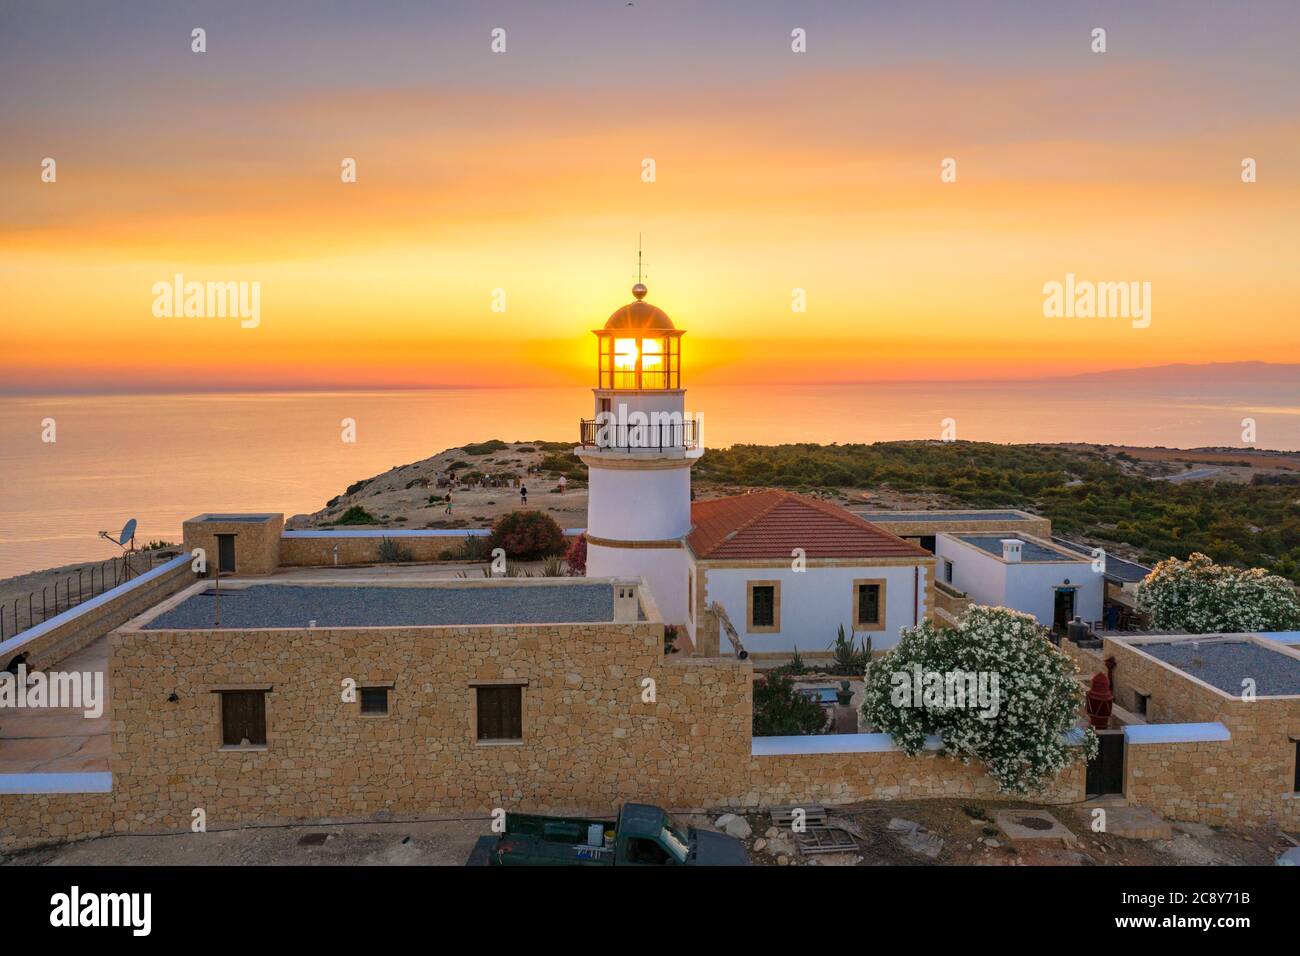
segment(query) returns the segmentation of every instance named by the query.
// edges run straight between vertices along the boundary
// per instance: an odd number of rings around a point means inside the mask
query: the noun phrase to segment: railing
[[[23,595],[0,602],[0,641],[43,622],[131,579],[152,569],[155,556],[164,554],[172,556],[172,549],[136,552],[129,564],[126,555],[56,576],[52,583]]]
[[[596,420],[580,420],[580,445],[624,451],[676,449],[693,449],[697,447],[699,429],[695,420],[634,424]]]

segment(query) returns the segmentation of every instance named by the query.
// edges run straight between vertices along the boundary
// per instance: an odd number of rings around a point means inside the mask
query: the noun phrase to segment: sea
[[[129,517],[138,520],[137,541],[179,540],[182,520],[206,511],[315,512],[352,482],[466,443],[496,438],[508,441],[576,441],[579,419],[593,415],[589,390],[563,388],[0,396],[0,578],[48,567],[112,557],[118,551],[97,532],[117,532]],[[703,416],[706,447],[803,442],[846,443],[950,437],[999,443],[1062,442],[1178,447],[1225,446],[1300,451],[1300,389],[1276,383],[1188,386],[1135,382],[1109,384],[1032,381],[1028,382],[926,382],[831,385],[704,385],[687,390],[687,408]],[[1246,419],[1253,420],[1254,445],[1243,440]],[[350,421],[355,441],[345,441]]]

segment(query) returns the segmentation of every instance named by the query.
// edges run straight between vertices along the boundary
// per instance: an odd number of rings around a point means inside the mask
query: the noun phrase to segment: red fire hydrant
[[[1112,710],[1114,697],[1108,677],[1105,673],[1097,672],[1092,679],[1090,687],[1086,695],[1086,713],[1094,730],[1103,730],[1108,729]]]

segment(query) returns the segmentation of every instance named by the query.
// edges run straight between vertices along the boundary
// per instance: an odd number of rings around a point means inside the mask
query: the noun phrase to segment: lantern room
[[[635,300],[615,311],[602,329],[594,331],[598,346],[598,389],[629,390],[671,390],[680,388],[680,340],[684,332],[675,328],[670,318],[660,309],[643,301],[647,291],[645,284],[637,283],[632,289]]]

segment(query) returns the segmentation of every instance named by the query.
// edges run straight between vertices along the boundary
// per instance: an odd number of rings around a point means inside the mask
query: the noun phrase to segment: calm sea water
[[[111,556],[117,549],[95,536],[100,529],[117,531],[128,516],[139,519],[137,540],[178,539],[183,519],[209,510],[313,512],[353,481],[467,442],[483,440],[568,440],[577,434],[577,419],[590,416],[590,393],[578,388],[113,396],[0,397],[0,577],[51,566]],[[1200,392],[1149,386],[1066,387],[1059,383],[918,383],[841,386],[699,387],[688,391],[688,407],[704,414],[706,444],[872,441],[939,437],[942,419],[955,418],[958,438],[1006,443],[1079,441],[1180,447],[1241,445],[1241,419],[1248,416],[1257,421],[1258,447],[1300,451],[1300,410],[1296,389],[1277,386],[1220,386]],[[356,419],[357,443],[342,442],[340,421]],[[57,442],[42,443],[42,419],[55,419]]]

